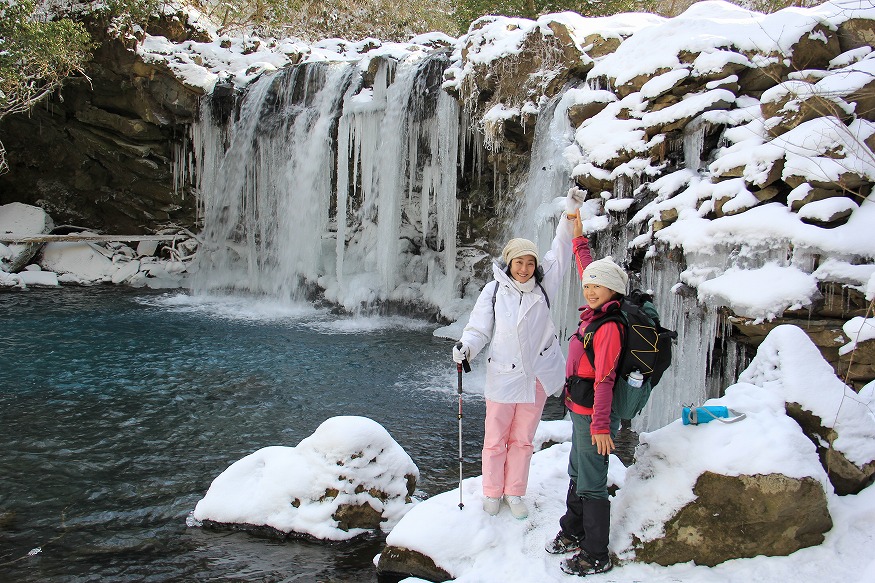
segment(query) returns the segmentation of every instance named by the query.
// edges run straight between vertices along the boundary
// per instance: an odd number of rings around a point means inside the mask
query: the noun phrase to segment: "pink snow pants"
[[[482,452],[482,483],[484,496],[497,498],[503,495],[514,496],[523,496],[526,492],[531,458],[533,454],[532,440],[541,417],[547,396],[541,383],[537,380],[535,403],[499,403],[486,399],[486,406],[484,445]]]

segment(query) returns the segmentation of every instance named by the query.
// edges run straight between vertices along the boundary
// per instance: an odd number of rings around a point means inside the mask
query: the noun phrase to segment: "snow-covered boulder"
[[[45,245],[42,251],[39,263],[43,270],[54,272],[62,276],[61,281],[72,283],[78,283],[87,284],[106,281],[111,281],[112,277],[118,269],[113,263],[96,245],[86,242],[53,242]]]
[[[7,237],[30,237],[48,233],[54,228],[54,223],[51,218],[42,208],[17,202],[0,206],[0,235]],[[41,244],[36,243],[28,244],[13,244],[5,245],[0,242],[0,269],[11,273],[19,271],[30,262],[39,250]]]
[[[875,317],[867,317],[858,316],[846,321],[842,328],[843,334],[848,337],[849,342],[843,345],[839,350],[841,376],[852,382],[858,378],[867,379],[875,378]]]
[[[17,274],[20,282],[23,286],[35,286],[56,287],[60,285],[57,274],[50,271],[44,271],[35,265],[30,265],[25,269]]]
[[[725,405],[747,417],[734,423],[712,422],[699,426],[683,425],[680,419],[654,432],[642,434],[635,462],[628,470],[625,483],[615,498],[610,547],[623,559],[668,565],[689,562],[712,566],[734,558],[784,555],[821,543],[832,522],[826,503],[831,488],[814,446],[784,410],[784,403],[778,394],[745,382],[728,387],[725,397],[707,402],[711,405]]]
[[[772,330],[758,349],[757,355],[739,378],[739,382],[753,384],[767,389],[780,397],[788,413],[802,428],[804,432],[814,444],[835,490],[840,494],[855,494],[875,480],[875,419],[867,401],[841,381],[803,330],[795,326],[783,325]]]
[[[414,504],[412,496],[420,472],[411,458],[379,423],[364,417],[341,416],[328,419],[295,447],[274,446],[261,449],[236,462],[215,478],[205,496],[196,506],[188,524],[240,529],[278,537],[301,536],[325,540],[346,540],[376,529],[390,530]]]
[[[635,462],[628,470],[624,486],[616,495],[612,547],[622,559],[669,564],[692,562],[711,566],[733,558],[790,554],[801,548],[819,544],[833,525],[826,500],[830,494],[855,494],[872,483],[875,472],[875,419],[870,410],[870,398],[845,386],[806,334],[797,326],[782,325],[773,329],[762,343],[754,360],[722,398],[707,402],[747,414],[745,419],[732,423],[711,422],[700,426],[685,426],[678,420],[654,432],[642,435]]]

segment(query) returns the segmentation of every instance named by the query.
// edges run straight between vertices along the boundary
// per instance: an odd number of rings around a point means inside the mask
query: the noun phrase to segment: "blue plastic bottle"
[[[695,425],[707,423],[717,418],[729,418],[729,409],[725,406],[700,406],[691,409],[691,407],[683,407],[682,416],[683,425]]]

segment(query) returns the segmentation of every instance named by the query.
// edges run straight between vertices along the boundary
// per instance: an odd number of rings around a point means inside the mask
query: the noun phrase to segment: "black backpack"
[[[602,317],[588,324],[581,335],[580,329],[575,333],[583,345],[584,351],[592,364],[596,360],[591,340],[599,327],[605,323],[613,321],[620,324],[622,347],[614,389],[612,409],[623,419],[630,419],[639,413],[645,406],[653,389],[671,364],[672,341],[677,338],[677,333],[662,327],[655,307],[652,302],[652,296],[636,288],[623,299],[619,307],[615,305]],[[643,382],[638,388],[629,384],[629,374],[637,370],[643,377]]]

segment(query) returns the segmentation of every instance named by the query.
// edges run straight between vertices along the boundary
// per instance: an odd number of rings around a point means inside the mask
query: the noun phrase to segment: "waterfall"
[[[457,229],[462,211],[468,215],[481,209],[460,209],[456,181],[466,166],[474,188],[488,161],[481,140],[472,134],[469,117],[441,87],[447,54],[413,55],[400,60],[380,57],[363,62],[303,63],[258,78],[230,109],[206,98],[191,134],[199,212],[205,226],[192,287],[196,293],[231,291],[296,301],[320,297],[349,311],[397,306],[407,312],[438,309],[443,316],[456,321],[467,316],[473,291],[483,285],[472,272],[471,254],[459,253]],[[721,339],[728,325],[717,312],[700,305],[694,295],[675,294],[683,266],[648,253],[641,274],[641,287],[652,289],[665,326],[680,333],[672,365],[634,426],[638,431],[654,429],[677,418],[681,405],[716,396],[744,364],[743,348]],[[563,154],[574,140],[563,93],[542,104],[526,177],[503,176],[494,182],[494,203],[506,220],[500,237],[525,236],[545,251],[553,237],[557,218],[556,198],[565,196],[572,184],[570,163]],[[627,225],[625,212],[610,213],[612,228],[592,236],[594,256],[612,255],[618,262],[630,262],[629,243],[639,235],[640,225]],[[556,298],[551,298],[553,317],[564,345],[577,323],[582,297],[573,266]],[[638,191],[636,178],[617,180],[613,198],[626,198]],[[693,167],[699,154],[698,133],[684,146]],[[728,251],[716,261],[738,262]],[[757,255],[761,259],[787,252]]]
[[[564,155],[564,150],[572,144],[573,132],[567,114],[568,102],[563,99],[566,91],[562,91],[542,106],[536,122],[529,167],[525,180],[519,187],[514,210],[510,213],[513,218],[505,228],[505,238],[522,237],[532,240],[542,253],[549,249],[556,230],[556,208],[552,203],[558,197],[565,197],[572,186],[571,167]],[[551,298],[551,314],[564,347],[576,328],[579,314],[578,309],[582,302],[582,294],[576,269],[572,264],[556,298]]]
[[[199,190],[203,203],[205,253],[200,256],[195,286],[197,290],[220,289],[244,290],[279,298],[300,299],[300,279],[313,281],[321,271],[322,240],[327,236],[327,220],[332,191],[332,172],[334,156],[330,136],[337,114],[338,96],[350,83],[352,69],[351,65],[319,63],[307,66],[298,65],[260,78],[249,89],[242,102],[238,119],[229,126],[226,152],[213,143],[199,150],[212,155],[199,160],[200,175]],[[211,117],[211,108],[204,106],[202,116]],[[207,126],[213,120],[205,119],[200,125]]]
[[[386,302],[447,304],[457,294],[455,273],[457,206],[455,193],[459,142],[459,110],[454,100],[439,88],[447,56],[438,53],[425,59],[414,55],[399,61],[387,58],[361,63],[303,63],[259,78],[247,90],[240,103],[239,112],[232,120],[218,120],[207,102],[191,134],[198,168],[198,189],[204,224],[204,242],[194,286],[195,291],[236,290],[290,300],[308,299],[318,289],[326,299],[353,311]]]

